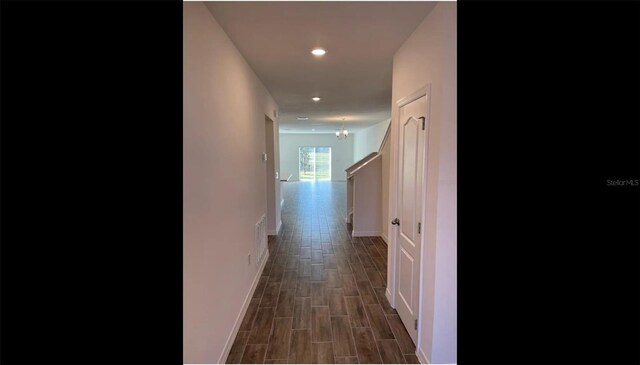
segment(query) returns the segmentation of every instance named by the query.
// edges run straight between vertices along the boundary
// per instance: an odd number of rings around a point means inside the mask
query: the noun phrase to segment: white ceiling
[[[312,127],[318,133],[333,133],[341,127],[343,117],[348,130],[356,131],[390,118],[393,55],[435,5],[435,2],[347,2],[337,1],[315,2],[218,2],[205,2],[211,12],[251,66],[279,105],[280,131],[284,133],[311,132]],[[309,52],[316,47],[327,49],[327,55],[316,57]],[[314,95],[323,98],[319,103],[311,100]],[[297,121],[298,116],[310,117],[308,121]]]

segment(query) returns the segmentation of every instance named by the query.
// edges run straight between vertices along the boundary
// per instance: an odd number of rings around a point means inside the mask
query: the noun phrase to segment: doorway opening
[[[273,235],[277,234],[279,216],[277,204],[278,204],[277,200],[280,183],[278,173],[276,169],[276,156],[277,156],[275,148],[276,144],[275,139],[277,132],[274,121],[265,115],[265,149],[266,159],[265,168],[266,174],[265,178],[266,182],[267,202],[267,210],[266,214],[267,224],[267,231],[269,235]]]
[[[299,180],[304,181],[327,181],[331,180],[331,147],[299,147]]]

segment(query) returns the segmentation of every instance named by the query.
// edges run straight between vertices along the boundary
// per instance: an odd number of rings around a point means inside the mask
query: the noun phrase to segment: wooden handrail
[[[369,159],[364,163],[359,166],[355,169],[348,173],[348,177],[353,176],[354,174],[362,169],[378,158],[382,156],[381,155],[376,153],[376,155],[372,158]]]
[[[390,134],[391,126],[391,121],[388,126],[380,146],[378,153],[380,154],[385,146],[389,138]]]
[[[345,171],[349,174],[354,170],[356,169],[367,162],[369,160],[375,157],[378,153],[377,152],[373,152],[368,155],[364,157],[357,162],[347,168]]]
[[[390,131],[391,127],[391,123],[389,123],[378,152],[372,152],[361,159],[346,169],[347,175],[353,175],[353,173],[379,156],[386,144],[389,139]]]

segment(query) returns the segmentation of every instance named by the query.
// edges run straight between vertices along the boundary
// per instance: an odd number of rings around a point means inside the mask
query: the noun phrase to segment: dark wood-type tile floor
[[[387,265],[387,246],[380,237],[351,238],[344,220],[346,205],[346,186],[344,182],[283,182],[284,203],[282,214],[283,226],[279,236],[269,238],[269,256],[248,309],[227,359],[227,363],[418,363],[415,353],[415,347],[397,313],[389,304],[385,296]]]

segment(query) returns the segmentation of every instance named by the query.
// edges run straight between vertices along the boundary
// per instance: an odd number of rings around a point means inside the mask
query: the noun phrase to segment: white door
[[[395,302],[397,311],[413,341],[417,343],[417,328],[419,300],[419,287],[421,240],[422,230],[423,186],[424,150],[426,135],[425,115],[426,111],[426,95],[399,107],[399,130],[397,204],[397,217],[394,221],[396,240],[396,298]]]

